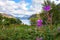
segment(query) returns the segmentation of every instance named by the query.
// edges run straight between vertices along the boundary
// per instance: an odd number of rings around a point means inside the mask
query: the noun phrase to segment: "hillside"
[[[20,19],[17,19],[11,15],[6,14],[4,13],[0,13],[0,24],[1,26],[4,22],[4,25],[8,25],[15,24],[21,24],[22,23]]]
[[[3,17],[12,18],[13,18],[15,17],[9,14],[4,13],[0,13]]]

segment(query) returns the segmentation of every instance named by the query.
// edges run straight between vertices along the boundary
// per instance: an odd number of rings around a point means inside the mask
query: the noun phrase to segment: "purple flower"
[[[36,40],[43,40],[43,38],[42,37],[38,38],[37,36]]]
[[[40,19],[41,20],[37,20],[37,26],[40,27],[42,26],[42,22],[44,22]]]
[[[44,6],[43,9],[46,11],[50,11],[51,8],[50,5],[46,5],[48,6]]]
[[[43,40],[42,36],[41,38],[40,36],[39,40]]]
[[[37,40],[39,40],[38,36],[36,39]]]

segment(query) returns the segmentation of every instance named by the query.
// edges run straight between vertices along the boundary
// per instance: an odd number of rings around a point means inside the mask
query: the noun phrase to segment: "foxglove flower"
[[[39,40],[43,40],[42,36],[41,38],[40,36]]]
[[[37,26],[40,27],[42,26],[42,22],[44,22],[40,19],[41,20],[37,20]]]
[[[38,36],[36,39],[37,40],[39,40]]]
[[[43,9],[46,11],[50,11],[51,8],[50,5],[46,5],[48,6],[44,6]]]
[[[43,38],[42,37],[38,38],[37,36],[36,40],[43,40]]]

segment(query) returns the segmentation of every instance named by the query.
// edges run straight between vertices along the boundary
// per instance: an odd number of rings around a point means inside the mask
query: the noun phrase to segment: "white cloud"
[[[5,0],[0,0],[0,4],[2,5],[0,5],[2,8],[0,8],[0,11],[2,9],[2,12],[11,13],[12,15],[17,14],[23,14],[30,15],[35,14],[35,13],[40,11],[41,7],[41,4],[39,7],[39,3],[37,6],[37,2],[36,4],[34,0],[33,3],[30,8],[31,9],[29,9],[26,7],[30,4],[25,2],[25,1],[18,2],[20,3],[16,3],[13,1],[6,0],[4,1]],[[33,11],[28,11],[28,10],[32,10]],[[39,2],[40,2],[40,1],[39,0]],[[34,5],[34,3],[35,3],[35,4]],[[17,9],[17,10],[16,11],[16,9]]]
[[[0,0],[0,5],[1,3],[0,8],[0,12],[2,12],[14,14],[27,14],[28,16],[27,11],[28,13],[28,8],[26,6],[30,5],[29,4],[23,1],[19,2],[21,3],[16,3],[13,1],[6,0],[4,1],[5,0]],[[16,11],[16,9],[17,9],[17,10]]]
[[[23,14],[30,15],[34,14],[38,12],[41,12],[42,11],[42,7],[41,4],[42,4],[44,0],[32,0],[32,4],[31,4],[30,8],[28,8],[26,7],[30,4],[28,3],[26,3],[25,0],[18,2],[20,3],[15,3],[14,1],[10,0],[0,0],[0,12],[3,12],[8,13],[13,15],[16,14]],[[58,2],[59,1],[54,1],[60,3],[60,1]],[[29,11],[30,10],[32,11]]]
[[[43,4],[43,0],[32,0],[33,3],[32,4],[30,7],[30,10],[32,10],[36,13],[43,11],[42,10],[42,5],[40,4]]]
[[[28,10],[27,6],[30,4],[25,2],[26,1],[21,1],[19,4],[21,9],[22,8],[24,10]]]
[[[33,0],[34,3],[39,3],[39,4],[43,3],[44,0]]]
[[[45,3],[43,2],[47,0],[32,0],[33,2],[31,7],[30,5],[30,10],[34,10],[36,13],[37,11],[37,13],[42,11],[42,5],[40,5]],[[60,0],[56,1],[58,0],[50,0],[52,3],[53,1],[57,4],[59,4],[60,2]]]
[[[60,2],[60,0],[51,0],[51,3],[53,1],[57,4],[59,4]]]

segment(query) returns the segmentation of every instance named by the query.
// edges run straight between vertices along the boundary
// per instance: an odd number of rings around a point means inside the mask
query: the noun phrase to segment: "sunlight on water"
[[[26,19],[21,19],[22,23],[29,25],[31,25],[30,22],[30,20]]]

